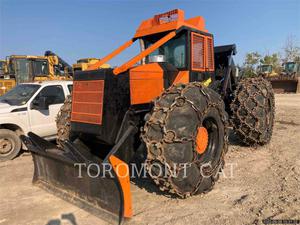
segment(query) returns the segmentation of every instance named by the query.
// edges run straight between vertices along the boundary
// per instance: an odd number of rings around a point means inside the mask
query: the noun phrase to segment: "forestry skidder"
[[[232,57],[236,52],[235,45],[214,47],[213,37],[204,26],[204,19],[200,17],[184,20],[184,11],[174,10],[143,21],[132,39],[84,71],[75,73],[72,97],[67,100],[57,118],[59,147],[44,140],[32,133],[24,137],[24,141],[33,154],[35,169],[33,182],[38,184],[58,195],[104,217],[108,220],[116,220],[120,222],[125,218],[129,218],[133,215],[132,211],[129,175],[125,176],[126,168],[136,162],[143,162],[143,150],[145,150],[145,163],[149,175],[162,190],[184,198],[196,194],[210,191],[218,178],[218,173],[224,164],[224,156],[227,150],[227,121],[230,116],[233,127],[246,145],[261,145],[267,143],[271,137],[274,117],[274,96],[270,84],[262,78],[246,79],[236,84],[235,69]],[[131,45],[137,39],[141,46],[141,52],[121,66],[114,68],[96,69]],[[82,171],[79,178],[77,165],[83,163],[87,165],[96,164],[103,168],[103,164],[112,166],[114,176],[109,176],[104,170],[91,172]],[[122,166],[121,175],[117,168]],[[172,173],[176,169],[176,176]]]

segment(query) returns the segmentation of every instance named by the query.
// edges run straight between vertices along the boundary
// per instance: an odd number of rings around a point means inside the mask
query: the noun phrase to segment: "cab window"
[[[61,85],[54,85],[52,86],[48,86],[43,88],[40,92],[35,98],[33,102],[33,104],[35,104],[39,102],[39,98],[42,97],[46,97],[47,101],[49,105],[56,104],[60,104],[64,103],[65,98],[63,88]]]
[[[165,59],[165,61],[173,65],[177,68],[185,68],[186,66],[186,35],[187,34],[183,33],[170,40],[157,49],[153,52],[147,57],[146,56],[146,61],[148,64],[151,60],[151,56],[152,57],[156,55],[163,55]],[[145,47],[147,48],[149,47],[157,41],[161,37],[151,37],[151,36],[144,39],[145,43]]]

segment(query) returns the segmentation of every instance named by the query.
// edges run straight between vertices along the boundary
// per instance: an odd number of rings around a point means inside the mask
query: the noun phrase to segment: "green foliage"
[[[274,53],[271,55],[266,55],[262,58],[260,59],[260,63],[263,64],[268,65],[272,65],[273,70],[278,73],[280,72],[280,67],[281,67],[279,54],[278,53]]]
[[[247,53],[246,56],[244,65],[247,67],[253,67],[258,64],[261,57],[261,55],[257,52],[249,52],[251,53]]]
[[[257,75],[255,71],[255,68],[258,64],[261,57],[261,55],[257,52],[251,52],[246,54],[245,61],[243,66],[242,75],[244,77],[255,77]]]

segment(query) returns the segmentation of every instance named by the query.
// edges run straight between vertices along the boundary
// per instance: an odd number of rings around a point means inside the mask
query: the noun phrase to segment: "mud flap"
[[[121,224],[124,220],[132,215],[129,175],[120,177],[117,176],[117,168],[119,164],[122,164],[124,174],[124,168],[128,170],[128,165],[113,155],[110,156],[108,162],[104,164],[97,159],[87,151],[82,148],[86,147],[80,143],[74,143],[66,142],[63,150],[51,143],[32,133],[28,133],[28,137],[24,136],[21,137],[25,144],[32,153],[34,165],[34,169],[33,184],[37,185],[56,195],[101,218],[108,222],[115,224]],[[79,173],[79,164],[82,165],[81,173]],[[110,174],[108,171],[110,165],[111,167]],[[84,165],[89,166],[89,171]]]

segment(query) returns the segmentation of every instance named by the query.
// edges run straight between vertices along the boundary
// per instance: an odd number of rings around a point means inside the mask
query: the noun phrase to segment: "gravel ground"
[[[262,224],[262,219],[270,218],[275,219],[300,219],[300,105],[300,94],[287,94],[285,95],[276,95],[276,113],[274,131],[271,143],[265,146],[256,148],[242,147],[232,134],[230,138],[230,147],[225,159],[226,165],[223,175],[212,191],[204,195],[192,197],[184,200],[170,198],[164,195],[148,180],[144,180],[136,185],[132,184],[134,211],[134,217],[130,220],[129,224],[200,224],[204,225],[219,224],[237,225],[244,224]],[[1,174],[0,179],[0,225],[64,225],[107,224],[104,221],[36,187],[31,184],[33,169],[32,160],[30,154],[24,154],[12,161],[0,163]]]

